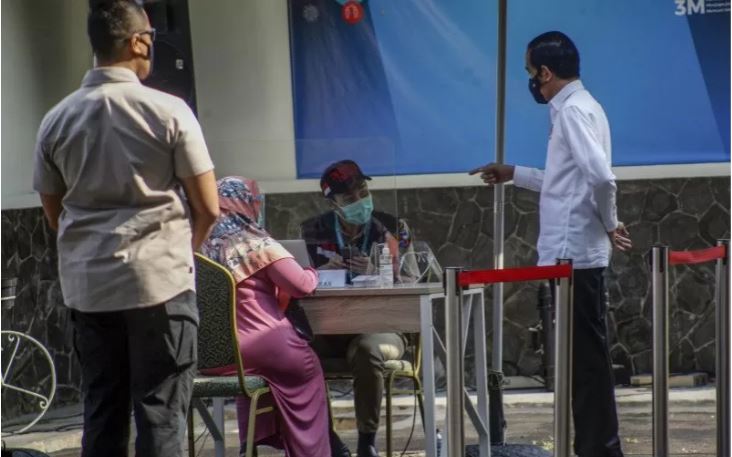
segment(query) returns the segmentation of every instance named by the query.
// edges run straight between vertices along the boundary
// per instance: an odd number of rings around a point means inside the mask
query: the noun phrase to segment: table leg
[[[473,300],[474,294],[463,291],[463,306],[462,310],[463,316],[462,328],[463,334],[463,360],[465,357],[465,353],[467,349],[467,344],[470,332],[471,311],[474,309],[473,304]]]
[[[215,457],[225,457],[225,425],[224,402],[224,398],[217,398],[219,397],[213,399],[213,414],[214,420],[217,424],[220,435],[220,440],[215,440]]]
[[[435,405],[436,401],[435,394],[434,347],[433,332],[432,305],[432,298],[429,296],[420,296],[420,318],[422,349],[422,370],[424,402],[424,417],[425,447],[426,457],[437,457],[436,442],[436,436]]]
[[[479,414],[477,409],[471,399],[467,388],[463,388],[465,410],[478,433],[482,432],[488,437],[489,431],[488,422],[483,420]],[[435,330],[434,337],[434,347],[437,356],[443,364],[446,364],[446,349],[444,344]]]
[[[489,421],[488,400],[489,396],[487,384],[487,365],[486,334],[484,293],[481,288],[480,292],[472,294],[471,301],[474,301],[473,312],[474,350],[474,357],[476,372],[476,384],[478,409],[478,413],[484,424],[488,425]],[[480,457],[490,457],[490,438],[489,430],[478,430],[480,447]]]

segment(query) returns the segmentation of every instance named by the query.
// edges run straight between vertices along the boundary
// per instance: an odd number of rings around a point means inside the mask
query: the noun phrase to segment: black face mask
[[[534,77],[529,79],[529,89],[535,101],[540,104],[547,104],[548,102],[542,94],[540,90],[542,84],[540,83],[539,79],[539,73]]]

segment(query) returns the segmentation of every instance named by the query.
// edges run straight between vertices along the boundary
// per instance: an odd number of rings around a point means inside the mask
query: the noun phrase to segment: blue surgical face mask
[[[339,207],[342,216],[347,223],[355,225],[364,225],[371,220],[373,209],[373,202],[372,197],[370,194],[366,197],[348,205]]]

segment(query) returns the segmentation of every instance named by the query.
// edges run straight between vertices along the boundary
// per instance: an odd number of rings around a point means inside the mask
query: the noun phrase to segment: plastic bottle
[[[394,283],[393,265],[390,250],[388,245],[385,243],[379,258],[379,270],[380,282],[382,287],[392,287]]]
[[[436,457],[440,457],[441,453],[442,440],[442,436],[440,430],[441,429],[436,429]]]

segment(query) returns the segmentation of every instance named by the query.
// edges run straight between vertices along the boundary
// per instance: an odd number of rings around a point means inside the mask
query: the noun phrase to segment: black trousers
[[[81,366],[84,409],[84,427],[82,441],[82,457],[127,457],[130,434],[130,415],[133,410],[138,437],[135,442],[136,455],[142,457],[176,457],[182,455],[182,445],[185,441],[186,419],[192,391],[192,383],[196,368],[198,319],[194,292],[187,291],[162,304],[151,307],[114,312],[88,313],[73,311],[71,316],[74,327],[74,347]]]
[[[605,286],[605,268],[574,270],[573,290],[574,295],[573,376],[572,402],[575,431],[574,451],[579,457],[623,457],[618,433],[618,423],[612,366],[608,345],[606,318],[607,309],[604,298]]]

